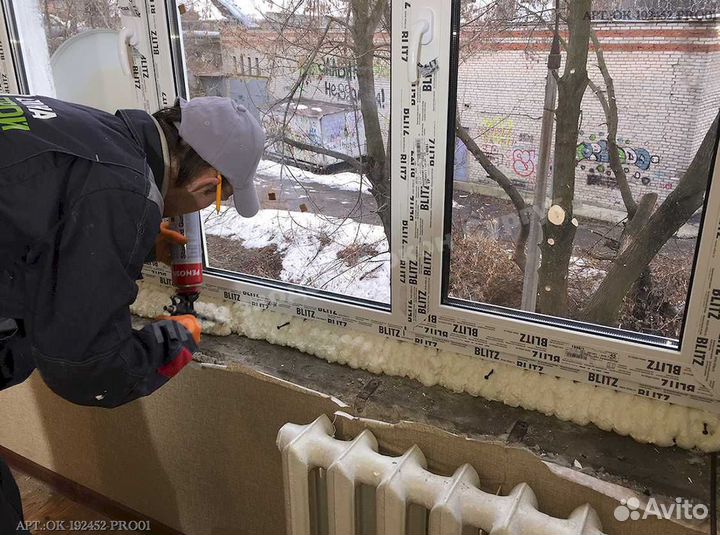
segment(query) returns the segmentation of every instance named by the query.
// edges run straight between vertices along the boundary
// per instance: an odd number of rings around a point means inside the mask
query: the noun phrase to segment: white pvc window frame
[[[14,17],[5,15],[10,12],[9,6],[5,4],[5,0],[0,0],[0,93],[18,93],[24,90],[24,81],[18,78],[23,70],[21,65],[17,64],[22,60],[14,54],[17,48],[16,29],[14,25]]]
[[[389,309],[300,287],[240,275],[231,277],[210,269],[205,276],[205,293],[226,300],[303,317],[353,331],[377,334],[425,347],[447,350],[517,367],[662,401],[720,412],[720,370],[716,364],[720,348],[720,322],[708,309],[720,299],[720,249],[716,242],[720,235],[720,171],[716,164],[712,172],[712,186],[706,203],[697,259],[680,348],[666,348],[567,328],[526,319],[511,318],[443,303],[442,283],[443,249],[445,243],[446,163],[448,152],[448,112],[452,40],[458,39],[447,0],[393,0],[392,5],[392,168],[392,228],[391,304]],[[142,89],[147,109],[169,104],[179,95],[187,96],[184,59],[176,0],[126,0],[140,34],[137,61],[144,55],[148,80]],[[410,50],[424,28],[421,19],[431,18],[433,40],[419,49],[418,63],[426,65],[437,59],[438,70],[412,87],[413,72],[408,67]],[[168,270],[155,264],[144,269],[145,277],[170,285]],[[401,167],[408,165],[409,151],[421,147],[413,177],[401,181]],[[419,105],[430,111],[425,122],[417,120]],[[412,278],[407,277],[409,268],[414,270]]]

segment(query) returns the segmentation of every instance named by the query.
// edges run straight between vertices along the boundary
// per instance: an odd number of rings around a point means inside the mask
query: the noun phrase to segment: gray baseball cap
[[[193,98],[188,101],[180,99],[182,116],[179,128],[179,135],[185,141],[207,162],[220,172],[233,186],[233,198],[236,209],[244,217],[252,217],[258,212],[260,205],[253,181],[258,165],[264,150],[265,132],[258,122],[246,108],[229,98],[209,96]]]

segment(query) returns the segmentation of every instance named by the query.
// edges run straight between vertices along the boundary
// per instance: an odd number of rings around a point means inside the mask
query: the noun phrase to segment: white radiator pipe
[[[288,533],[296,535],[310,534],[310,507],[307,475],[315,468],[326,469],[329,534],[354,535],[356,512],[355,490],[362,484],[376,487],[377,534],[394,535],[406,532],[406,510],[409,503],[418,504],[430,510],[428,533],[440,535],[461,534],[463,526],[471,525],[493,535],[559,535],[582,534],[601,535],[601,524],[595,511],[587,504],[576,508],[567,519],[554,518],[538,511],[536,495],[526,483],[519,484],[506,496],[488,494],[478,488],[479,478],[475,470],[468,464],[461,466],[452,477],[439,476],[426,470],[427,463],[423,454],[415,445],[399,458],[379,454],[377,440],[367,429],[350,442],[333,439],[335,430],[327,416],[323,415],[308,425],[285,424],[278,433],[277,444],[282,456],[285,490],[285,504]]]

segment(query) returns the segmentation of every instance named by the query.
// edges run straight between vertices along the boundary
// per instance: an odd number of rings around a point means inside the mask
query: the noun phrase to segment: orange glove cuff
[[[196,344],[200,344],[202,328],[198,319],[194,316],[190,314],[175,316],[161,316],[156,318],[156,320],[167,320],[174,321],[184,326],[191,334]]]

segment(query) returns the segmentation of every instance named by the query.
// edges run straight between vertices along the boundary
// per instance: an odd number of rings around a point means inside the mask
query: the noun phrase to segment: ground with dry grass
[[[282,256],[277,250],[277,245],[272,245],[260,248],[244,248],[239,241],[218,236],[207,235],[209,259],[209,266],[235,272],[248,274],[260,277],[278,280],[283,269]]]
[[[452,235],[451,264],[449,294],[453,297],[469,301],[519,309],[522,297],[523,271],[512,259],[513,241],[505,238],[490,226],[476,226],[470,232],[457,225]],[[694,253],[687,243],[669,243],[651,263],[649,271],[638,281],[625,299],[615,327],[630,331],[679,339],[685,310]],[[611,250],[614,239],[611,225],[596,221],[580,222],[604,231],[610,237],[591,243],[585,240],[585,246],[576,245],[568,276],[570,310],[568,318],[580,319],[582,310],[604,277],[611,264],[610,260],[604,258]]]

